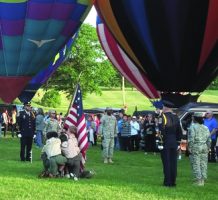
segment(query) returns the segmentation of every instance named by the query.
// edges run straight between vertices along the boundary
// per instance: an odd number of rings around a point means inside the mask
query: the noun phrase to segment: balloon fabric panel
[[[73,43],[77,36],[77,32],[68,42],[63,49],[62,48],[56,56],[57,57],[58,55],[58,57],[54,62],[50,63],[48,67],[45,69],[41,71],[35,76],[33,78],[28,84],[18,97],[21,102],[29,102],[33,98],[37,91],[51,76],[57,69],[65,59],[67,55],[73,44]]]
[[[196,0],[161,0],[157,1],[149,0],[118,0],[109,0],[105,6],[101,0],[97,0],[96,5],[101,15],[116,39],[124,50],[130,57],[139,69],[142,65],[146,74],[157,89],[164,92],[180,92],[184,91],[191,92],[200,92],[204,90],[217,74],[216,66],[217,67],[218,53],[216,49],[217,41],[217,23],[218,13],[216,8],[218,7],[218,1],[214,1],[204,0],[200,1]],[[138,59],[136,61],[123,42],[119,37],[120,33],[116,33],[116,30],[108,22],[113,19],[118,23],[118,27],[131,49]],[[212,37],[209,28],[216,26]],[[209,45],[204,45],[205,40],[209,41]],[[113,17],[106,15],[111,12]],[[140,62],[140,66],[137,65],[138,60]],[[201,60],[201,67],[198,66]],[[209,25],[211,21],[213,25]],[[109,8],[111,10],[106,12]],[[207,37],[211,39],[204,39]],[[211,59],[216,57],[217,59]]]
[[[89,0],[30,0],[28,1],[0,1],[0,24],[1,28],[0,45],[0,80],[6,77],[13,77],[13,84],[10,84],[9,89],[13,85],[20,85],[19,91],[14,91],[13,98],[10,93],[8,97],[0,91],[0,97],[8,102],[12,101],[22,89],[24,87],[25,81],[20,80],[25,77],[26,82],[27,81],[41,70],[46,68],[53,59],[57,53],[72,36],[79,27],[90,9],[93,2]]]
[[[153,99],[154,98],[160,98],[159,94],[147,78],[146,76],[141,73],[128,57],[124,51],[122,50],[113,37],[105,25],[101,22],[100,18],[98,18],[97,25],[97,30],[99,39],[104,50],[106,54],[112,63],[125,78],[132,84],[142,93],[149,98]]]
[[[107,26],[111,28],[109,28],[111,32],[116,32],[116,37],[115,39],[122,42],[123,46],[123,49],[128,52],[128,56],[129,54],[134,60],[137,64],[139,66],[143,69],[140,63],[137,59],[134,53],[131,49],[121,31],[118,25],[114,15],[110,6],[110,2],[107,0],[103,0],[101,1],[95,1],[96,8],[98,11],[100,7],[101,9],[105,11],[101,13],[99,12],[100,15],[104,15],[104,20],[107,21]],[[108,9],[109,8],[111,9]]]

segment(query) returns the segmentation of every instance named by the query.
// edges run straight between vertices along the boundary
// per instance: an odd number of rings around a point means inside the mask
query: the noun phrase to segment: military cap
[[[113,109],[110,107],[106,107],[106,111],[111,111]]]
[[[24,102],[23,105],[26,106],[31,106],[31,102]]]
[[[52,114],[56,114],[56,111],[54,110],[50,110],[49,113]]]
[[[204,117],[204,113],[202,112],[194,112],[193,117]]]
[[[162,100],[163,105],[164,107],[173,108],[176,106],[171,102],[167,100]]]

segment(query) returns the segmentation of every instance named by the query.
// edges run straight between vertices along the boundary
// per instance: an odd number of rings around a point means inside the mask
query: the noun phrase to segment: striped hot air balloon
[[[217,77],[218,71],[218,0],[160,0],[156,1],[152,0],[96,0],[95,4],[99,14],[116,40],[142,74],[145,74],[157,90],[162,92],[161,95],[166,94],[175,101],[174,97],[177,95],[186,96],[180,94],[195,92],[199,94],[206,89],[209,84]],[[181,100],[182,96],[177,99]]]
[[[136,88],[143,94],[147,97],[151,99],[161,98],[159,93],[150,82],[146,76],[146,75],[140,72],[140,71],[118,44],[108,29],[105,25],[100,19],[98,16],[97,21],[97,31],[100,43],[101,43],[102,47],[104,50],[109,59],[112,63],[125,78]]]
[[[0,24],[1,28],[0,47],[0,98],[6,102],[10,102],[18,96],[29,81],[40,71],[48,67],[58,53],[75,33],[87,15],[93,3],[93,0],[9,0],[2,0],[0,3],[0,16],[1,20]]]

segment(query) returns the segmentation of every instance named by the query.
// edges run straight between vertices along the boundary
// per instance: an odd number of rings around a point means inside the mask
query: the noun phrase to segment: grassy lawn
[[[0,149],[1,153],[0,160],[0,199],[8,200],[9,199],[23,200],[30,199],[45,200],[50,199],[54,200],[65,199],[116,199],[127,200],[144,199],[155,200],[159,199],[168,200],[180,200],[185,199],[190,200],[203,199],[216,199],[216,193],[218,189],[217,181],[218,179],[218,169],[217,164],[209,164],[209,177],[205,186],[201,187],[193,186],[189,161],[187,157],[178,162],[178,175],[176,188],[165,188],[161,186],[163,177],[162,172],[162,167],[159,155],[146,155],[142,152],[133,152],[129,153],[116,151],[114,158],[115,163],[106,165],[102,163],[100,146],[90,147],[87,154],[88,158],[87,163],[87,169],[93,169],[97,172],[94,178],[85,180],[80,180],[77,182],[67,179],[38,179],[37,176],[42,169],[42,165],[39,158],[40,150],[34,147],[33,150],[33,163],[23,163],[19,162],[19,142],[17,138],[12,139],[9,135],[8,138],[0,138]]]
[[[83,104],[85,109],[100,107],[107,107],[109,106],[117,108],[122,108],[123,104],[122,91],[117,89],[115,90],[106,90],[102,91],[102,95],[90,94],[87,95],[85,99],[83,99]],[[131,115],[134,111],[136,106],[137,106],[138,110],[154,110],[154,108],[148,99],[139,92],[135,90],[130,89],[126,89],[125,95],[126,99],[126,104],[128,108],[127,113]],[[218,101],[218,91],[212,90],[214,91],[206,91],[200,96],[199,101],[206,102],[213,102],[217,103]],[[63,93],[61,93],[62,101],[61,105],[57,108],[54,108],[59,112],[61,112],[66,113],[68,109],[70,102]],[[39,90],[39,96],[37,95],[36,94],[32,101],[34,106],[38,107],[42,107],[39,103],[43,95],[42,90]],[[46,111],[50,109],[52,109],[47,107],[43,107]]]

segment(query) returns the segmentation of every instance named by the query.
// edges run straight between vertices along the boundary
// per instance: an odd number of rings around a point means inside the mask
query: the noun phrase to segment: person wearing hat
[[[174,107],[174,103],[167,101],[163,101],[162,124],[161,122],[160,129],[159,128],[162,139],[163,143],[163,148],[161,151],[161,157],[163,165],[164,179],[163,186],[170,187],[174,187],[176,186],[177,166],[177,151],[181,138],[182,134],[182,130],[181,128],[179,119],[177,115],[173,113],[172,107],[173,108]]]
[[[43,132],[44,138],[48,132],[55,132],[59,133],[61,130],[60,124],[59,123],[57,119],[56,118],[56,111],[54,110],[50,110],[49,113],[49,117],[45,122],[45,126]]]
[[[203,118],[203,113],[199,112],[195,112],[193,116],[193,122],[189,129],[188,142],[188,146],[189,152],[191,155],[191,161],[192,169],[195,181],[194,183],[198,186],[203,186],[204,182],[207,178],[207,172],[208,154],[210,146],[211,139],[209,129],[202,123],[204,123]]]
[[[35,117],[33,113],[31,111],[31,106],[30,102],[25,102],[24,105],[24,110],[19,112],[18,123],[20,134],[19,132],[18,136],[20,139],[20,145],[21,143],[20,150],[20,157],[21,161],[31,161],[31,154],[33,138],[35,138]]]
[[[217,137],[217,133],[218,125],[217,121],[213,115],[213,112],[211,110],[207,110],[204,117],[205,117],[204,121],[204,125],[207,126],[210,132],[211,136],[211,144],[208,160],[210,162],[216,162],[216,156],[215,149]]]
[[[103,139],[102,143],[103,147],[103,154],[104,162],[105,164],[109,163],[113,163],[113,159],[112,161],[113,156],[114,146],[114,138],[117,136],[118,132],[117,121],[115,117],[112,113],[112,109],[109,107],[107,107],[106,110],[106,114],[102,116],[101,120],[100,121],[100,128],[99,133],[102,137]]]

